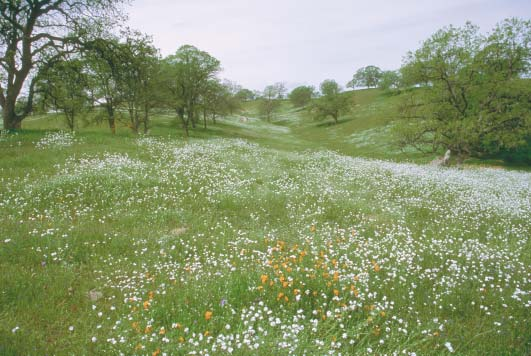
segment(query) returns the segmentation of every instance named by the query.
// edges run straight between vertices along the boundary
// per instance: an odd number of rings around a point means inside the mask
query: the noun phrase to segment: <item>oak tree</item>
[[[0,105],[5,129],[15,129],[20,128],[22,120],[30,113],[33,105],[33,98],[38,72],[50,64],[75,51],[78,44],[87,39],[99,36],[122,19],[120,8],[121,0],[2,0],[0,4]],[[24,93],[28,96],[24,106],[17,111],[17,100]]]
[[[531,21],[508,19],[498,25],[486,36],[481,34],[478,27],[468,23],[462,27],[448,27],[440,30],[423,43],[419,49],[409,53],[402,69],[404,79],[410,83],[421,87],[411,92],[402,106],[403,121],[396,127],[401,146],[412,146],[422,150],[433,152],[450,150],[459,162],[470,156],[479,157],[495,154],[503,150],[512,150],[526,145],[531,133],[531,86],[529,82],[531,51]]]

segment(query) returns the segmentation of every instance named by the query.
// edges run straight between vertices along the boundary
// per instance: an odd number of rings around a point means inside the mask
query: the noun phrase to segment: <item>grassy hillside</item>
[[[272,121],[273,124],[284,126],[289,128],[292,138],[296,138],[293,146],[308,149],[328,149],[350,155],[379,158],[398,159],[418,159],[419,155],[409,155],[399,151],[394,144],[390,130],[397,117],[397,106],[400,100],[400,96],[387,94],[377,89],[369,89],[348,92],[343,94],[352,97],[353,107],[352,112],[340,118],[339,124],[335,125],[332,120],[314,121],[303,108],[293,108],[288,101],[284,102],[279,112]],[[252,116],[257,116],[256,103],[248,103],[244,110]]]
[[[401,96],[386,94],[375,88],[344,93],[353,98],[353,109],[351,113],[341,118],[339,125],[334,125],[332,121],[315,121],[309,117],[304,109],[293,108],[288,101],[284,101],[270,124],[259,119],[256,102],[245,103],[241,112],[218,121],[218,125],[213,125],[209,122],[207,131],[201,128],[191,131],[191,136],[195,138],[218,137],[239,137],[272,147],[289,150],[328,149],[349,155],[398,160],[427,160],[431,157],[423,157],[417,153],[400,151],[394,144],[390,130],[397,117],[397,105]],[[173,113],[153,114],[151,134],[155,136],[163,136],[182,137],[182,130]],[[23,128],[27,130],[58,129],[66,129],[62,115],[41,115],[29,118],[24,123]],[[106,132],[106,122],[95,125],[92,117],[79,121],[79,132]],[[118,131],[119,135],[131,136],[125,117]]]
[[[104,124],[80,127],[75,135],[50,131],[63,125],[59,116],[34,117],[24,122],[24,132],[0,136],[0,355],[88,355],[92,354],[159,355],[195,354],[226,355],[394,354],[525,355],[531,353],[531,219],[531,173],[493,169],[446,169],[397,161],[425,161],[432,158],[394,151],[389,129],[394,118],[396,97],[369,90],[354,93],[357,108],[337,126],[312,121],[286,103],[271,124],[257,119],[252,103],[244,113],[222,119],[215,125],[195,129],[187,141],[172,115],[157,114],[150,135],[135,137],[124,124],[113,138]]]

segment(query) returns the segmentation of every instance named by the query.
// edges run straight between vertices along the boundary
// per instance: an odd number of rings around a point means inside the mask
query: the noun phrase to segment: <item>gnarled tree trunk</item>
[[[9,105],[6,104],[3,109],[2,113],[3,121],[3,128],[6,130],[17,130],[21,128],[21,121],[22,121],[20,117],[16,115],[14,108],[14,104],[13,106]]]

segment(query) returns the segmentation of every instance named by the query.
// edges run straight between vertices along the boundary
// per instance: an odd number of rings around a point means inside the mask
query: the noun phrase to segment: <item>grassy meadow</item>
[[[462,168],[442,168],[424,164],[435,158],[396,149],[391,133],[399,98],[372,89],[354,92],[355,109],[337,125],[309,120],[303,112],[285,103],[271,124],[257,118],[252,103],[242,113],[218,120],[218,124],[193,130],[186,141],[174,116],[156,113],[149,135],[134,136],[123,124],[114,138],[104,124],[80,125],[75,134],[57,131],[64,128],[60,115],[33,116],[24,121],[21,133],[0,135],[0,355],[505,355],[531,354],[531,172],[473,165]]]

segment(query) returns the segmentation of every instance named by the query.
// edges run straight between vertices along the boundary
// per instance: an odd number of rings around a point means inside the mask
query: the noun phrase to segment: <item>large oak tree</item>
[[[409,53],[402,70],[405,80],[422,88],[414,90],[402,106],[404,120],[396,127],[401,146],[411,145],[421,150],[435,151],[450,150],[461,161],[466,158],[496,154],[501,151],[518,149],[526,145],[531,135],[531,86],[528,78],[531,74],[531,21],[509,19],[496,26],[487,36],[482,35],[477,27],[469,23],[460,28],[450,26],[437,32],[422,44],[418,50]]]
[[[5,129],[19,129],[22,121],[32,110],[34,90],[38,73],[41,69],[58,60],[62,59],[65,53],[72,53],[85,40],[100,36],[122,18],[119,6],[124,0],[1,0],[0,5],[0,105]],[[24,94],[28,98],[22,108],[16,102]]]

